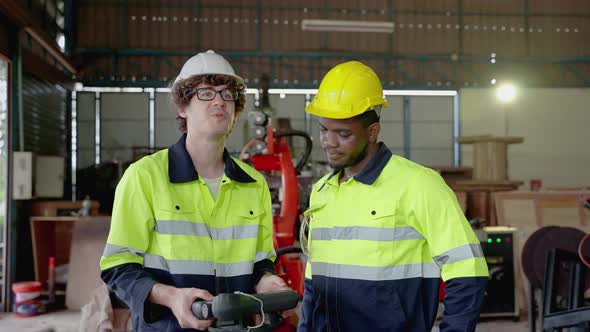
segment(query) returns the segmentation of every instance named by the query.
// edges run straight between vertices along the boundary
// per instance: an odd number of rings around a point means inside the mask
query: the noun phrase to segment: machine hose
[[[307,132],[296,130],[288,130],[286,131],[276,132],[274,137],[288,137],[297,136],[305,138],[305,151],[303,155],[300,159],[295,167],[296,172],[299,174],[307,162],[311,154],[312,150],[312,142],[311,138]]]

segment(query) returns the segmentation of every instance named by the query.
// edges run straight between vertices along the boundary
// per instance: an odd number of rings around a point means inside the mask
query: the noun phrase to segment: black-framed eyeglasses
[[[218,92],[224,101],[236,101],[240,94],[240,92],[229,89],[216,90],[209,87],[203,88],[197,88],[192,90],[188,92],[187,96],[191,96],[196,93],[197,98],[202,101],[209,101],[213,100]]]

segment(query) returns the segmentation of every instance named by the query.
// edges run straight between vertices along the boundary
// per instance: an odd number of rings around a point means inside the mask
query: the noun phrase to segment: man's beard
[[[331,164],[330,165],[335,171],[339,171],[341,170],[355,165],[362,161],[367,155],[368,151],[368,143],[367,141],[361,150],[358,154],[352,156],[348,159],[341,165],[337,165]]]

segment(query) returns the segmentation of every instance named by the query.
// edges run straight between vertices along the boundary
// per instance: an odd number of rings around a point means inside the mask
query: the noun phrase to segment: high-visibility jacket
[[[335,171],[319,180],[314,186],[309,208],[305,213],[309,218],[308,263],[306,269],[305,291],[299,328],[299,332],[342,331],[404,331],[431,331],[437,312],[440,277],[446,282],[445,315],[441,324],[441,331],[474,331],[488,278],[488,270],[479,242],[459,207],[456,197],[436,172],[391,153],[382,142],[377,153],[362,171],[347,181],[339,183],[339,171]]]
[[[263,176],[251,167],[231,157],[224,151],[225,171],[221,181],[217,200],[214,200],[206,184],[196,171],[185,147],[186,134],[170,148],[143,158],[129,167],[117,186],[109,236],[100,262],[101,276],[111,289],[130,307],[133,317],[133,326],[136,331],[172,331],[181,330],[179,324],[169,309],[149,302],[147,298],[154,284],[158,282],[181,288],[190,287],[204,289],[213,294],[238,291],[252,293],[255,284],[264,273],[274,271],[274,257],[271,200],[268,187]]]

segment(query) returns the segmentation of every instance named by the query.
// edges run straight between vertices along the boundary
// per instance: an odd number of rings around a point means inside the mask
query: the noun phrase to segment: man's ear
[[[378,141],[378,137],[380,132],[381,127],[379,122],[375,122],[368,127],[369,135],[369,142],[371,143],[375,143]]]
[[[187,113],[187,107],[185,107],[180,109],[179,109],[177,113],[179,117],[186,119]]]

